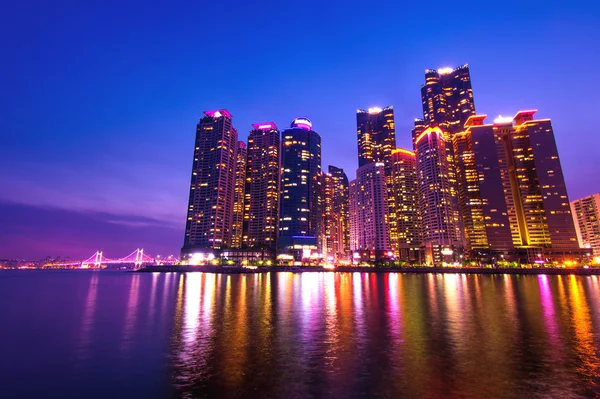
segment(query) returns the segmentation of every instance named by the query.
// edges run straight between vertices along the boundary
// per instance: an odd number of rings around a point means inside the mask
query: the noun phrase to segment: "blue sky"
[[[124,240],[123,231],[131,237],[131,250],[143,245],[148,253],[177,253],[182,241],[195,125],[203,110],[227,108],[244,141],[253,122],[272,121],[284,128],[295,116],[308,116],[323,139],[323,165],[342,166],[353,179],[357,165],[355,108],[394,105],[399,146],[410,147],[410,130],[413,118],[422,116],[419,91],[425,69],[470,64],[477,113],[511,115],[522,109],[538,108],[538,117],[552,119],[571,200],[600,190],[599,160],[600,137],[595,124],[600,102],[598,77],[600,5],[575,1],[558,5],[540,1],[473,2],[447,3],[381,1],[374,3],[348,1],[262,2],[51,2],[21,1],[6,5],[0,18],[0,41],[3,52],[0,120],[0,257],[85,256],[90,248],[103,249],[108,256],[118,257]],[[105,233],[88,237],[88,230]],[[117,235],[114,226],[124,227]],[[16,208],[23,216],[14,218]]]

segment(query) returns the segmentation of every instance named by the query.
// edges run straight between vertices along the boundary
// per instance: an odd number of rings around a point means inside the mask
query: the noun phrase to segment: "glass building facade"
[[[322,210],[321,141],[321,137],[312,128],[312,123],[306,118],[296,118],[292,122],[290,127],[282,132],[281,155],[281,184],[279,210],[279,238],[278,247],[282,252],[292,255],[296,261],[308,257],[321,250],[320,246],[322,242],[319,238],[322,233]]]

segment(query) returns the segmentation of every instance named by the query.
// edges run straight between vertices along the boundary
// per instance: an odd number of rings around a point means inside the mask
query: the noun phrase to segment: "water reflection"
[[[173,337],[173,384],[179,397],[286,397],[420,397],[550,397],[593,396],[599,394],[600,348],[598,317],[600,311],[598,277],[429,275],[353,273],[330,273],[227,275],[191,273],[177,276]]]
[[[121,343],[121,352],[126,355],[127,353],[134,343],[135,338],[138,309],[139,293],[140,275],[135,273],[131,278],[127,303],[126,308],[125,320],[124,325]]]
[[[81,321],[81,330],[77,350],[77,360],[83,360],[88,356],[91,343],[91,336],[95,323],[94,319],[97,302],[96,303],[97,298],[98,274],[94,272],[89,281],[89,285],[84,307],[83,315]]]

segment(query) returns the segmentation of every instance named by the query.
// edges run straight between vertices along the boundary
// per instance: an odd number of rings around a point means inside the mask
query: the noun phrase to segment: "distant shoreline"
[[[413,273],[417,274],[421,273],[464,274],[505,274],[528,275],[600,275],[600,268],[523,268],[477,268],[467,267],[463,268],[451,267],[411,267],[393,268],[371,267],[337,267],[333,269],[327,269],[320,267],[309,266],[301,267],[283,267],[279,266],[267,267],[261,267],[254,269],[239,267],[229,267],[225,268],[216,266],[148,266],[134,272],[148,273],[157,272],[199,272],[225,274],[250,274],[272,272],[291,272],[295,273],[312,272],[331,272],[335,273],[346,272],[377,273],[387,273],[391,272],[402,273]]]

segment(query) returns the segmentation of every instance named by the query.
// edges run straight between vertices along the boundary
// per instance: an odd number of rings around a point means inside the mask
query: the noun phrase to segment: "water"
[[[135,398],[187,397],[250,398],[349,398],[372,397],[395,398],[557,398],[600,397],[600,277],[594,276],[414,275],[410,274],[328,273],[234,275],[65,271],[12,271],[0,272],[0,398],[36,397]]]

